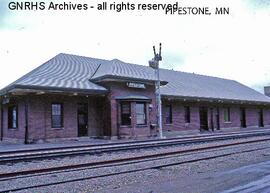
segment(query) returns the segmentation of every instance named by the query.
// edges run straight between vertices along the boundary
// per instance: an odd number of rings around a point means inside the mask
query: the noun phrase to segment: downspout
[[[0,106],[1,104],[1,131],[0,132],[2,133],[0,134],[1,136],[0,140],[3,141],[3,108],[2,99],[0,102],[1,102]]]
[[[24,143],[26,144],[30,143],[28,141],[28,101],[26,98],[25,103],[25,136]]]

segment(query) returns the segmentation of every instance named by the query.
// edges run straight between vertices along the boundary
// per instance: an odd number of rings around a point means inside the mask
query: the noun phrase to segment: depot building
[[[147,66],[127,63],[116,59],[107,60],[64,54],[59,54],[24,76],[4,88],[0,91],[1,111],[1,130],[0,134],[1,140],[8,141],[27,142],[49,141],[67,139],[76,139],[80,137],[98,137],[111,139],[128,138],[149,137],[158,135],[158,131],[155,126],[157,122],[157,109],[155,91],[156,76],[154,69]],[[238,82],[231,80],[176,71],[164,69],[160,69],[163,127],[164,131],[175,131],[210,130],[245,127],[252,128],[266,127],[270,125],[270,98]]]

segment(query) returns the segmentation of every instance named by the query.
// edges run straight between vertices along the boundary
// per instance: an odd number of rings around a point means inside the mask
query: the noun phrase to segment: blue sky
[[[167,16],[160,12],[99,12],[94,10],[88,11],[72,11],[68,12],[60,11],[53,12],[45,11],[8,11],[7,6],[9,0],[0,0],[0,62],[1,66],[0,77],[0,88],[5,86],[59,53],[68,53],[107,59],[117,58],[123,61],[146,65],[153,56],[152,49],[153,44],[163,43],[163,59],[162,67],[177,70],[233,79],[261,91],[264,85],[270,84],[270,62],[269,58],[270,42],[270,1],[262,0],[214,0],[192,1],[188,0],[178,1],[185,6],[208,6],[212,8],[219,6],[230,7],[231,14],[227,16]],[[153,1],[148,0],[143,2],[162,3],[176,1],[170,0],[163,1],[159,0]],[[90,2],[86,0],[70,0],[69,2]],[[93,5],[101,1],[93,0]]]

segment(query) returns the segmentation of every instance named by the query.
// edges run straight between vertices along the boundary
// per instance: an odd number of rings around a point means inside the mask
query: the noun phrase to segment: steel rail
[[[73,148],[65,149],[61,151],[60,150],[56,152],[52,151],[43,151],[37,152],[33,154],[28,152],[11,155],[10,154],[6,155],[0,155],[0,164],[12,162],[12,163],[22,161],[26,161],[42,159],[57,158],[61,157],[74,156],[89,154],[110,153],[118,151],[125,151],[137,149],[142,149],[162,147],[168,146],[185,145],[202,143],[227,140],[244,138],[253,137],[265,136],[270,135],[270,132],[251,132],[249,133],[238,133],[234,135],[229,135],[213,136],[201,138],[177,139],[171,139],[164,141],[160,141],[137,143],[130,145],[110,145],[93,148],[92,146],[88,147],[80,148]]]
[[[0,179],[0,182],[10,180],[24,178],[26,178],[40,176],[38,177],[43,176],[61,173],[77,172],[79,171],[97,169],[111,167],[118,166],[122,166],[126,165],[135,164],[146,162],[155,161],[165,159],[169,159],[179,157],[179,154],[176,154],[167,156],[162,157],[152,158],[142,160],[119,163],[112,164],[108,165],[100,166],[86,167],[75,169],[64,170],[48,172],[43,173],[39,174],[32,174],[27,175],[19,176],[4,178]],[[218,151],[222,151],[227,150],[231,147],[225,147],[223,148],[219,148],[211,150],[203,150],[198,152],[194,152],[186,153],[181,154],[181,156],[185,156],[196,155],[206,153],[212,153]],[[265,147],[261,148],[254,148],[254,151],[260,150],[269,149],[270,147]]]
[[[246,134],[253,134],[270,133],[270,129],[265,129],[261,130],[245,131],[235,132],[221,133],[207,134],[203,134],[199,136],[192,136],[174,137],[172,138],[154,139],[141,140],[129,141],[122,142],[108,143],[89,144],[83,145],[76,145],[68,146],[52,147],[40,148],[28,149],[16,150],[0,151],[0,156],[4,155],[22,153],[27,153],[36,152],[47,151],[69,149],[81,148],[96,147],[110,146],[119,145],[124,145],[144,143],[151,143],[160,142],[183,139],[196,139],[212,137],[225,136],[237,135]]]
[[[45,168],[30,170],[19,171],[15,172],[4,173],[0,173],[0,179],[6,178],[8,177],[21,176],[33,174],[37,174],[55,171],[60,171],[72,169],[82,168],[89,167],[102,166],[110,164],[120,163],[134,161],[146,159],[153,158],[168,156],[177,154],[181,154],[193,152],[219,148],[230,147],[239,145],[255,143],[269,141],[270,139],[270,138],[265,138],[263,139],[249,140],[247,141],[230,143],[226,144],[216,145],[204,147],[187,149],[185,150],[179,150],[167,152],[145,155],[134,157],[130,157],[115,159],[103,161],[98,161],[80,164],[73,164],[69,165],[46,168]]]
[[[137,169],[133,169],[126,171],[121,171],[112,173],[86,177],[79,178],[55,182],[44,184],[34,185],[25,187],[17,188],[6,190],[0,190],[0,193],[5,192],[19,191],[29,189],[38,188],[61,184],[73,182],[86,180],[99,178],[112,176],[117,175],[130,173],[139,172],[152,169],[157,169],[178,165],[197,162],[223,157],[229,156],[242,153],[246,153],[265,149],[269,149],[269,147],[265,147],[267,148],[258,148],[250,150],[246,150],[238,152],[225,153],[220,155],[208,156],[206,157],[193,159],[184,161],[180,161],[167,164],[161,164]],[[146,159],[150,158],[166,156],[172,154],[180,154],[183,152],[190,152],[199,151],[207,149],[212,149],[216,148],[233,146],[251,143],[263,142],[267,140],[265,139],[263,140],[254,140],[242,142],[233,143],[229,144],[213,146],[209,147],[200,148],[196,148],[188,150],[183,150],[163,153],[144,156],[140,156],[131,158],[124,158],[116,160],[112,160],[104,161],[110,164],[114,162],[119,163],[123,162],[123,163],[127,162],[126,165],[128,164],[132,164],[135,162],[133,161],[138,161],[141,159]],[[103,165],[103,167],[110,167],[111,165],[107,165],[101,162],[93,162],[88,164],[93,164],[93,166],[97,165],[95,166]],[[66,167],[70,167],[73,165],[70,165]],[[73,166],[77,167],[77,164]],[[270,140],[268,137],[267,141]],[[150,160],[144,160],[147,161],[152,161]],[[65,170],[62,171],[65,172]],[[85,164],[80,164],[83,165]]]

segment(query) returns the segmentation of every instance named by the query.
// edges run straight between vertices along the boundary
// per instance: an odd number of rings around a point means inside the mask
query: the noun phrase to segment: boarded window
[[[224,111],[224,122],[230,122],[231,121],[230,114],[230,108],[225,108]]]
[[[189,106],[185,106],[184,108],[185,122],[186,123],[190,123],[190,107]]]
[[[63,127],[63,111],[62,104],[60,103],[56,103],[52,104],[51,112],[52,122],[52,128],[59,128]]]
[[[145,125],[146,123],[146,104],[144,103],[136,103],[136,124],[139,125]]]
[[[121,125],[131,125],[131,113],[130,102],[122,102],[121,105]]]
[[[165,123],[167,124],[171,124],[172,122],[172,105],[166,105],[165,108]]]
[[[18,128],[18,107],[15,105],[11,105],[13,106],[9,106],[8,109],[8,128]]]

